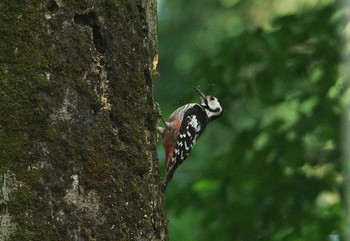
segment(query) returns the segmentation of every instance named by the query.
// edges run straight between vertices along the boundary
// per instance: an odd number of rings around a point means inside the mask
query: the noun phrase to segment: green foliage
[[[201,80],[202,89],[221,98],[225,111],[223,117],[211,125],[196,146],[188,160],[180,167],[167,191],[167,204],[169,212],[171,240],[221,240],[312,241],[327,240],[332,233],[340,233],[342,210],[340,202],[340,187],[341,173],[339,159],[339,129],[341,81],[338,71],[340,62],[339,11],[334,3],[275,18],[270,29],[262,28],[248,28],[232,36],[218,42],[215,53],[208,51],[197,58],[195,69],[187,73],[193,80]],[[189,88],[199,82],[187,83],[178,79],[173,88]],[[172,45],[170,52],[175,51]]]

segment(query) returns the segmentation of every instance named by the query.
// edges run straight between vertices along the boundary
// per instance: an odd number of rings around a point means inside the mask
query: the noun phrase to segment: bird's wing
[[[174,173],[178,166],[185,160],[192,149],[198,138],[204,130],[206,126],[207,122],[207,117],[205,113],[199,105],[198,106],[196,111],[191,109],[187,111],[184,117],[184,121],[182,122],[177,140],[175,146],[174,152],[169,164],[169,171],[163,186],[164,191],[169,181],[171,180]],[[202,112],[204,114],[197,114]]]

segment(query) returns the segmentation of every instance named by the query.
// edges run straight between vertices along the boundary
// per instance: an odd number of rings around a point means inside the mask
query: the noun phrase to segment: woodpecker
[[[165,127],[158,127],[157,129],[163,139],[162,143],[165,150],[165,167],[167,174],[162,187],[162,192],[164,192],[168,184],[171,180],[176,170],[188,156],[197,140],[205,129],[208,123],[220,117],[223,112],[223,110],[218,99],[213,96],[207,96],[197,87],[193,87],[200,97],[201,99],[201,104],[192,103],[181,106],[172,113],[166,122],[158,109],[160,117],[164,123]]]

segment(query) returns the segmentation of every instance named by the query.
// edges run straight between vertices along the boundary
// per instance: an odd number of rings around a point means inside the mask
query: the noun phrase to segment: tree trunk
[[[152,88],[152,77],[156,67],[157,51],[156,0],[74,0],[0,0],[0,240],[167,240],[166,225],[163,207],[163,197],[160,191],[158,161],[156,150],[156,115],[153,107]]]

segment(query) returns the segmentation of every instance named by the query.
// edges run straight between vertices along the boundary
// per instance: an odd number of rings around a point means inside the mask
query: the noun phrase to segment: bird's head
[[[210,121],[214,120],[221,116],[223,112],[223,109],[219,101],[216,97],[212,96],[207,96],[198,88],[200,87],[193,87],[195,90],[199,95],[201,99],[201,105],[204,109],[205,110]]]

